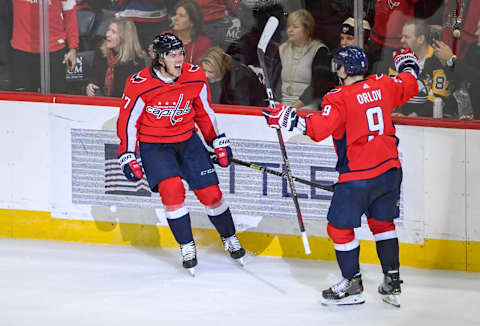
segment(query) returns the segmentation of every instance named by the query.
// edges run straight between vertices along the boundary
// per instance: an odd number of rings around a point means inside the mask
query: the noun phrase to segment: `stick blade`
[[[307,235],[305,231],[303,231],[302,233],[301,231],[303,246],[304,244],[305,253],[306,255],[310,255],[311,254],[311,250],[309,244]]]
[[[265,53],[266,49],[266,48],[277,28],[279,24],[279,20],[275,17],[271,16],[268,20],[261,35],[257,48]]]

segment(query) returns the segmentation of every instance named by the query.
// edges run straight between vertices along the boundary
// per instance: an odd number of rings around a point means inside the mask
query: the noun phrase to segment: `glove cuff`
[[[221,134],[215,138],[213,140],[212,144],[215,149],[221,147],[225,147],[230,146],[230,140],[226,137],[224,133]]]
[[[406,53],[404,54],[399,54],[395,59],[395,63],[398,67],[407,61],[416,61],[418,60],[414,53]]]
[[[416,70],[414,66],[406,65],[402,70],[402,72],[407,72],[411,74],[417,79],[418,79],[418,76]]]
[[[123,170],[124,165],[125,165],[134,160],[136,160],[136,158],[135,154],[130,152],[126,152],[120,156],[118,160],[121,167]]]
[[[297,120],[297,122],[295,126],[303,135],[306,135],[306,119],[302,117],[298,117]]]

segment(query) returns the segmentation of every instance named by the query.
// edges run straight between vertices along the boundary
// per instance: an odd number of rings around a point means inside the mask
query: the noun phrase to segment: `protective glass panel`
[[[408,45],[419,58],[419,94],[407,104],[396,110],[395,114],[407,116],[441,117],[451,119],[479,119],[480,82],[478,21],[480,17],[480,5],[470,0],[401,0],[397,1],[353,0],[314,0],[166,1],[68,0],[9,1],[0,0],[0,89],[9,90],[99,96],[121,97],[126,79],[132,74],[149,66],[157,58],[150,45],[155,36],[169,30],[182,39],[185,49],[185,61],[200,66],[208,79],[213,103],[261,107],[267,104],[266,86],[270,85],[276,101],[304,109],[319,110],[324,94],[341,83],[331,62],[338,48],[355,44],[365,50],[368,60],[368,74],[382,73],[394,77],[399,73],[392,60],[393,52]],[[279,23],[266,47],[261,62],[258,57],[257,46],[267,21],[270,16],[275,16]],[[160,60],[157,66],[160,70],[169,68]],[[45,49],[42,56],[42,43]]]

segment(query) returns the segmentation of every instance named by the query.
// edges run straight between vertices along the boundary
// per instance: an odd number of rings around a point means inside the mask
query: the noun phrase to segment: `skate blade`
[[[398,308],[400,308],[401,305],[400,304],[399,295],[395,295],[391,294],[392,295],[382,295],[382,301],[386,302],[385,303],[389,304]]]
[[[361,304],[365,303],[365,300],[362,294],[358,294],[360,295],[353,295],[337,300],[335,300],[323,299],[321,303],[325,306],[334,305],[354,305]]]
[[[242,257],[236,260],[240,265],[242,267],[246,266],[245,265],[245,262],[244,257]]]
[[[195,267],[191,267],[193,268],[187,268],[188,271],[192,277],[195,277]]]

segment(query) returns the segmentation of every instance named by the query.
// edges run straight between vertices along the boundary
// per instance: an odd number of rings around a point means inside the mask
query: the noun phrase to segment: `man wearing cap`
[[[355,46],[355,39],[354,35],[355,27],[355,20],[353,17],[349,17],[342,23],[340,35],[340,44],[339,48],[347,46]],[[371,74],[372,60],[372,56],[368,52],[368,41],[370,37],[371,27],[368,21],[364,19],[363,22],[363,35],[364,45],[363,47],[368,59],[368,70],[367,74]]]
[[[355,46],[354,29],[355,31],[355,19],[349,16],[342,24],[340,36],[340,47],[351,46]],[[371,29],[370,25],[367,20],[363,19],[363,29],[364,35],[363,39],[366,44],[370,36]]]

